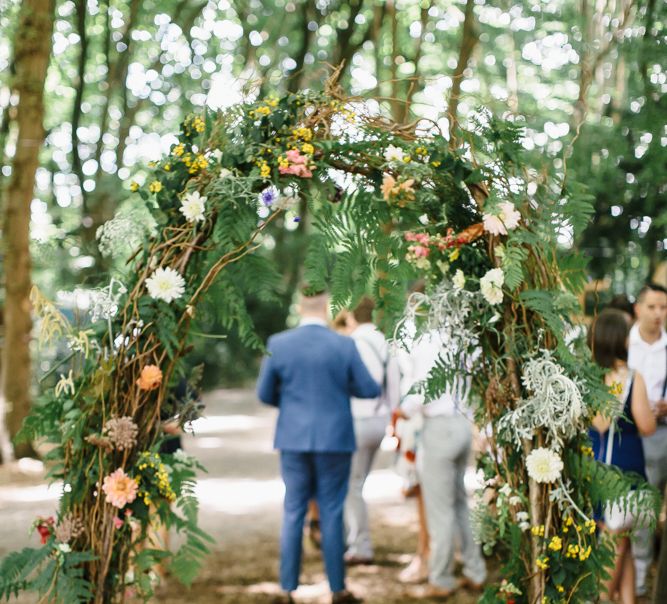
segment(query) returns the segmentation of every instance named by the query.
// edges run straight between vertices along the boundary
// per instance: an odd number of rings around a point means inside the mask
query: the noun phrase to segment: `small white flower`
[[[196,222],[203,221],[204,219],[205,204],[208,198],[204,196],[202,197],[198,191],[187,193],[181,201],[181,206],[179,210],[185,217],[188,222]]]
[[[488,271],[480,280],[480,291],[488,303],[494,305],[502,302],[503,298],[502,286],[504,282],[504,274],[501,268],[496,268]]]
[[[211,157],[216,160],[215,161],[219,162],[221,160],[222,156],[222,152],[220,149],[216,149],[211,152]]]
[[[387,162],[391,162],[395,161],[398,162],[403,161],[404,155],[403,150],[399,147],[393,145],[389,145],[386,149],[384,153],[384,157]]]
[[[179,298],[184,294],[185,286],[185,282],[183,278],[177,271],[169,267],[156,269],[152,275],[146,281],[146,285],[149,295],[154,299],[161,299],[168,303]]]
[[[529,477],[540,483],[552,483],[556,481],[560,478],[563,467],[563,463],[559,455],[550,449],[546,448],[536,448],[526,457],[526,465]]]
[[[418,219],[421,224],[427,226],[429,223],[429,219],[427,214],[422,214]]]
[[[520,504],[522,500],[519,496],[514,495],[514,496],[509,497],[508,501],[510,506],[515,506]]]
[[[232,171],[226,168],[222,168],[220,171],[219,176],[219,180],[223,180],[232,175]]]
[[[282,210],[286,211],[294,209],[299,203],[299,199],[295,191],[292,188],[288,187],[283,190],[274,203],[272,207],[276,210]]]
[[[461,269],[457,269],[452,279],[453,285],[455,289],[460,291],[464,288],[466,280],[463,272]]]
[[[71,546],[67,543],[59,543],[57,547],[60,551],[64,553],[68,553],[71,552]]]
[[[505,484],[498,492],[502,494],[507,497],[511,496],[512,490],[509,484],[505,483]]]

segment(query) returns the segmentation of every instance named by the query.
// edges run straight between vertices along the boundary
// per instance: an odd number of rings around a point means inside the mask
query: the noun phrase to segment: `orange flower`
[[[155,365],[145,365],[142,370],[140,377],[136,382],[140,389],[145,390],[152,390],[158,388],[162,381],[162,373],[159,367]]]
[[[385,174],[383,178],[382,189],[382,193],[385,201],[389,201],[390,196],[395,195],[395,190],[396,180],[389,174]]]
[[[135,479],[127,476],[122,468],[118,469],[104,478],[102,489],[106,496],[107,502],[120,509],[124,507],[125,505],[134,501],[137,495],[138,489],[138,485]]]

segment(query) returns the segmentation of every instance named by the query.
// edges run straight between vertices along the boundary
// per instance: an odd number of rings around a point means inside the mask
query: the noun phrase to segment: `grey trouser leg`
[[[455,539],[459,537],[464,563],[464,575],[476,583],[483,583],[486,578],[486,567],[479,546],[474,543],[470,526],[468,507],[464,484],[464,478],[471,446],[472,432],[469,420],[460,416],[442,416],[425,419],[418,456],[420,479],[425,505],[431,543],[431,553],[429,563],[429,580],[431,584],[447,589],[452,589],[457,585],[453,574]]]
[[[663,495],[667,481],[667,426],[659,425],[655,433],[651,436],[642,438],[643,443],[647,475],[649,483],[656,487]],[[654,557],[654,543],[653,532],[645,528],[641,528],[635,531],[633,542],[633,551],[636,574],[636,587],[640,592],[645,590],[647,576]]]
[[[355,418],[354,425],[357,444],[357,451],[353,454],[348,495],[345,504],[345,518],[347,534],[347,554],[359,558],[373,558],[373,552],[367,506],[363,498],[363,487],[370,472],[375,455],[385,434],[386,427],[389,422],[390,417]]]

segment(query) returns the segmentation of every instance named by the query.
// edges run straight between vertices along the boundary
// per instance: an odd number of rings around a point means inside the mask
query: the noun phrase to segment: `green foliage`
[[[82,564],[94,558],[87,552],[62,552],[52,539],[42,548],[27,548],[9,555],[0,562],[0,597],[8,600],[22,591],[35,591],[40,597],[56,604],[85,604],[93,596],[92,587],[84,577]]]

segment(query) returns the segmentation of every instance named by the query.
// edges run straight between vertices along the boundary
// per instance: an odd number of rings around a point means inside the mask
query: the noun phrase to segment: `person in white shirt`
[[[467,404],[469,380],[461,376],[452,387],[435,400],[425,401],[422,394],[409,394],[402,403],[399,411],[405,418],[421,413],[425,419],[417,451],[417,463],[431,543],[429,563],[429,586],[424,595],[428,597],[447,597],[463,585],[479,590],[486,579],[486,566],[479,547],[473,540],[464,481],[472,444],[472,422]],[[410,351],[412,370],[411,380],[414,384],[425,380],[441,355],[446,354],[448,345],[439,332],[431,331],[418,338]],[[464,579],[457,582],[453,574],[455,543],[457,538],[461,547]]]
[[[644,437],[643,442],[647,476],[650,483],[664,493],[667,482],[667,336],[665,329],[665,323],[667,319],[667,290],[660,285],[649,284],[640,289],[635,306],[636,322],[630,331],[628,365],[633,370],[640,371],[645,381],[650,405],[656,417],[658,425],[656,432],[652,436]],[[653,559],[653,536],[650,531],[640,530],[633,544],[636,572],[636,595],[646,594],[646,578]]]
[[[351,405],[357,444],[357,449],[353,455],[348,495],[345,504],[345,519],[347,534],[346,562],[350,565],[371,563],[374,555],[371,538],[367,505],[363,497],[363,488],[372,466],[374,458],[386,433],[387,428],[391,420],[391,414],[400,401],[400,372],[396,358],[384,336],[371,321],[375,303],[370,297],[364,297],[353,311],[346,317],[346,325],[349,334],[355,342],[360,355],[370,374],[383,387],[380,397],[373,399],[351,398]]]

